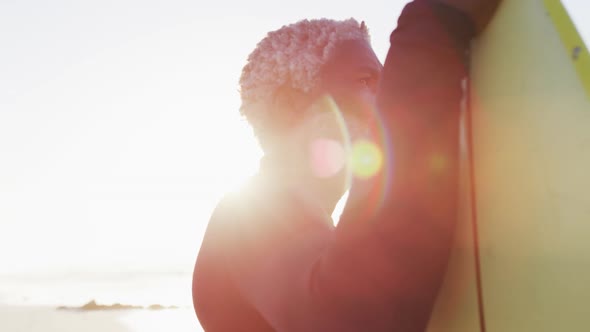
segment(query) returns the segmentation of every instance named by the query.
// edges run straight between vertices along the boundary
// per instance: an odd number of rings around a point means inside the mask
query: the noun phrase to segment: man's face
[[[376,94],[382,69],[383,68],[369,44],[363,40],[347,40],[339,43],[333,51],[331,58],[321,69],[319,88],[321,94],[330,96],[336,104],[353,137],[355,129],[368,125],[374,107]]]
[[[330,59],[322,68],[320,75],[320,80],[316,93],[327,98],[322,98],[310,108],[302,127],[309,145],[312,169],[314,174],[322,178],[331,177],[338,174],[345,168],[347,157],[345,151],[359,139],[366,138],[372,120],[374,104],[382,67],[371,47],[367,42],[360,40],[349,40],[338,44]]]

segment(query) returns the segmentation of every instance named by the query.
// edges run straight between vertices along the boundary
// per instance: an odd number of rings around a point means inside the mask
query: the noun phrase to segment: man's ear
[[[294,118],[298,116],[302,117],[307,108],[314,102],[312,93],[292,88],[288,84],[284,84],[276,90],[273,99],[273,107],[275,108],[275,112],[283,114],[287,117],[291,117]]]
[[[331,121],[335,121],[338,114],[338,109],[336,104],[330,96],[318,94],[317,91],[304,92],[287,86],[283,86],[277,90],[274,96],[271,112],[275,118],[272,120],[286,130],[289,128],[298,127],[306,131],[306,136],[314,133],[318,133],[319,126],[327,124],[327,120],[321,120],[322,124],[318,123],[316,115],[324,113],[328,113],[335,118]]]

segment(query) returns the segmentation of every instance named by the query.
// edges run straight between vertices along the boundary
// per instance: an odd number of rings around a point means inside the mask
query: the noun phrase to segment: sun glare
[[[227,137],[226,144],[220,145],[212,159],[206,162],[213,162],[211,166],[211,172],[221,179],[217,192],[225,193],[237,190],[244,185],[247,180],[258,170],[260,159],[262,156],[262,152],[251,129],[248,124],[242,121],[236,123],[235,116],[230,119],[227,119],[227,123],[233,123],[231,130],[232,134]]]

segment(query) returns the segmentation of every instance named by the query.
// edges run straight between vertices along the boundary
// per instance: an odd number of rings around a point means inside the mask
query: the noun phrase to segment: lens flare
[[[325,123],[330,123],[325,132],[331,139],[325,140],[321,139],[311,144],[311,164],[314,174],[319,177],[328,178],[334,176],[344,176],[345,188],[351,188],[355,179],[374,181],[374,185],[367,197],[362,212],[357,211],[356,218],[369,219],[380,210],[388,194],[388,189],[392,180],[393,153],[389,135],[381,114],[374,108],[367,108],[367,116],[369,129],[364,132],[355,127],[354,121],[347,122],[344,115],[332,97],[326,94],[320,101],[318,105],[320,111],[328,113],[332,118]]]
[[[317,139],[311,143],[310,152],[311,156],[311,167],[315,176],[322,178],[326,178],[334,176],[341,171],[345,164],[345,151],[343,146],[338,141],[329,139]]]
[[[375,176],[381,169],[383,165],[383,154],[377,145],[367,140],[360,140],[355,142],[352,148],[350,159],[352,172],[353,172],[355,176],[365,179]]]

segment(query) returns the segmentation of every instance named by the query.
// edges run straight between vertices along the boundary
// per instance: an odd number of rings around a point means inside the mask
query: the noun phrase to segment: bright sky
[[[247,1],[155,0],[52,1],[3,0],[0,7],[0,274],[24,271],[54,272],[111,269],[178,269],[184,272],[191,268],[210,212],[221,195],[256,169],[260,153],[249,129],[239,117],[237,81],[247,55],[266,32],[300,19],[326,17],[340,19],[351,17],[366,21],[371,30],[376,53],[383,60],[388,44],[388,37],[406,0],[329,1],[305,0],[289,1],[251,0]],[[578,13],[590,12],[588,1],[570,0],[566,3]],[[580,27],[590,37],[588,26]]]
[[[238,1],[131,0],[123,1],[9,1],[0,1],[0,186],[0,272],[38,271],[47,272],[131,268],[165,269],[171,267],[183,270],[191,268],[210,212],[221,195],[256,169],[260,153],[249,129],[239,115],[238,77],[247,56],[266,32],[300,19],[326,17],[341,19],[353,17],[366,21],[372,32],[377,53],[383,59],[388,43],[388,36],[405,1],[377,0],[345,2],[302,0],[289,2],[262,0]]]

